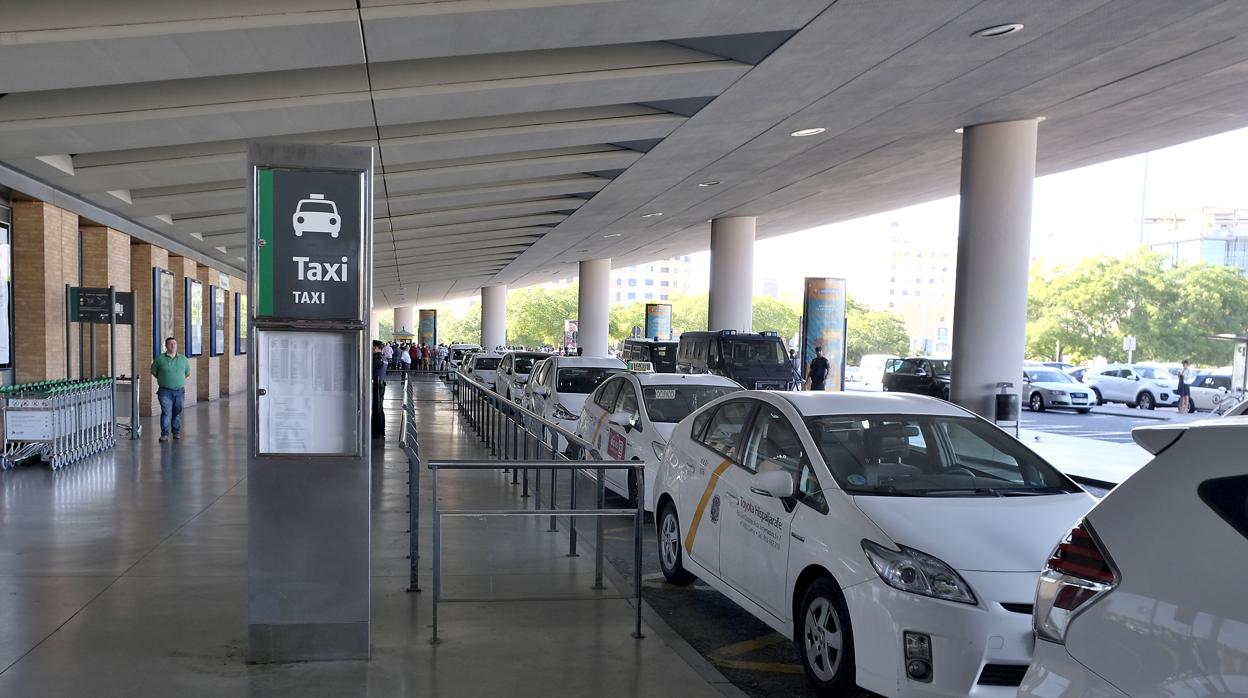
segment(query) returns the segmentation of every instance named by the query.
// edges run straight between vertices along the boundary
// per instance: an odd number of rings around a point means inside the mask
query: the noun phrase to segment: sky
[[[1074,264],[1087,257],[1106,254],[1120,256],[1132,254],[1139,244],[1141,204],[1148,218],[1207,206],[1248,208],[1248,127],[1160,150],[1038,178],[1034,194],[1031,255],[1049,265]],[[955,241],[958,222],[958,197],[954,196],[871,216],[759,241],[754,251],[755,294],[762,294],[765,279],[776,280],[781,296],[800,294],[803,276],[846,277],[851,294],[865,296],[878,289],[882,277],[864,260],[884,257],[890,225],[897,223],[912,233],[926,229]],[[709,270],[709,251],[693,254],[694,293],[705,291]],[[829,251],[824,256],[806,253],[814,248]]]

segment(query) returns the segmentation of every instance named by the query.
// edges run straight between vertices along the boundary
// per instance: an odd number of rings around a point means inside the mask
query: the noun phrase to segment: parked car
[[[845,383],[862,383],[861,369],[860,366],[847,366],[845,370]]]
[[[647,362],[653,365],[655,372],[664,373],[677,373],[677,352],[679,344],[677,341],[660,341],[644,339],[628,339],[624,341],[618,357],[625,361],[634,361]]]
[[[669,438],[676,424],[695,410],[724,395],[742,390],[741,386],[729,378],[707,374],[695,375],[628,371],[607,380],[595,390],[591,399],[585,401],[576,430],[579,437],[593,444],[607,459],[645,461],[643,504],[647,511],[654,511],[654,496],[657,471]],[[637,486],[625,470],[608,470],[604,472],[606,488],[630,499]]]
[[[683,420],[673,432],[659,472],[656,522],[661,570],[669,582],[686,585],[695,575],[796,644],[808,679],[825,696],[849,695],[856,686],[887,696],[1012,696],[1032,657],[1031,608],[1038,576],[1051,544],[1094,504],[1093,498],[1024,445],[990,423],[957,406],[924,396],[898,394],[746,391],[722,397]]]
[[[584,404],[589,394],[609,377],[626,369],[624,362],[614,358],[598,358],[567,356],[551,356],[539,361],[534,368],[524,390],[523,406],[571,432],[575,433]],[[560,435],[557,447],[561,450],[567,449],[567,441]]]
[[[1064,372],[1075,381],[1083,383],[1089,372],[1095,370],[1090,367],[1079,367],[1077,368],[1066,369]]]
[[[495,390],[497,368],[502,359],[501,355],[491,352],[471,353],[461,366],[461,373],[467,378],[483,385],[491,390]]]
[[[1248,696],[1248,613],[1243,580],[1248,577],[1248,476],[1242,456],[1248,433],[1248,417],[1229,417],[1217,420],[1134,429],[1133,439],[1156,457],[1113,490],[1059,541],[1042,573],[1036,597],[1034,627],[1037,640],[1033,662],[1024,679],[1019,695],[1028,698],[1105,698],[1134,696]]]
[[[1230,373],[1198,373],[1194,379],[1190,391],[1192,401],[1194,409],[1202,411],[1213,411],[1222,400],[1231,392],[1232,380]]]
[[[1094,403],[1091,391],[1058,369],[1047,368],[1028,368],[1024,370],[1022,395],[1028,406],[1034,412],[1042,412],[1050,408],[1063,408],[1072,409],[1082,414],[1088,413]]]
[[[462,364],[464,360],[469,354],[481,351],[481,347],[476,344],[461,343],[451,344],[448,348],[448,362],[452,371],[457,370]]]
[[[868,354],[862,356],[859,364],[861,381],[864,387],[881,387],[886,367],[890,360],[900,358],[890,354]]]
[[[527,382],[535,362],[550,356],[542,352],[518,351],[511,351],[504,354],[497,371],[498,375],[496,387],[496,392],[514,402],[519,403],[523,400],[524,387]]]
[[[754,334],[738,333],[729,329],[718,332],[685,332],[680,339],[677,355],[677,372],[685,374],[709,374],[727,377],[743,386],[756,389],[785,390],[795,389],[801,383],[783,341],[774,331]]]
[[[1142,365],[1110,364],[1084,375],[1084,382],[1094,392],[1097,404],[1112,402],[1123,403],[1130,407],[1152,410],[1157,406],[1172,406],[1178,404],[1177,381],[1164,368]]]
[[[949,400],[950,388],[951,360],[946,359],[935,359],[924,357],[890,359],[886,364],[882,384],[883,390],[887,392],[904,392],[931,396],[945,400]]]
[[[1041,362],[1045,367],[1053,368],[1064,371],[1075,367],[1072,364],[1064,362],[1052,361],[1054,362]]]

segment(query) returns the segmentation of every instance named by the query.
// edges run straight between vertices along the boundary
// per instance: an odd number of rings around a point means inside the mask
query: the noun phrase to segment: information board
[[[672,304],[645,304],[645,329],[644,336],[649,339],[670,340],[672,333]]]
[[[359,173],[321,172],[259,167],[256,171],[255,223],[258,239],[257,260],[257,318],[286,318],[338,320],[356,320],[362,316],[360,275],[363,175]]]
[[[830,371],[825,384],[832,390],[842,390],[845,360],[846,284],[845,279],[829,278],[813,278],[807,277],[805,283],[803,316],[805,325],[802,340],[802,375],[806,376],[806,370],[815,356],[815,347],[821,347],[830,365]]]
[[[0,368],[8,368],[12,367],[12,276],[12,249],[10,235],[10,228],[7,222],[0,222]],[[7,213],[7,209],[0,209],[0,213]]]
[[[225,354],[225,325],[226,293],[223,288],[216,286],[210,286],[210,295],[212,299],[211,310],[211,323],[212,333],[210,345],[210,356],[219,356]]]
[[[203,284],[195,279],[185,278],[186,296],[185,322],[186,334],[184,352],[188,358],[203,355],[204,319],[204,301]]]
[[[307,332],[257,329],[257,387],[264,392],[258,396],[257,425],[259,454],[298,454],[351,455],[359,452],[359,399],[360,365],[358,333]]]
[[[6,438],[15,441],[51,441],[53,437],[52,419],[53,415],[52,409],[23,411],[15,409],[11,409],[6,412],[4,421]]]

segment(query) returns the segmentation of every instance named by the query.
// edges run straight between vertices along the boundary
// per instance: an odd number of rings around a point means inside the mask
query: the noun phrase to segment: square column
[[[154,287],[153,271],[156,267],[169,269],[169,254],[164,248],[145,243],[131,244],[130,257],[131,287],[135,294],[135,329],[138,370],[142,380],[139,403],[141,415],[147,417],[160,415],[154,382],[149,369],[157,350],[157,344],[163,342],[164,338],[155,338],[154,311],[156,293]]]
[[[131,290],[131,248],[129,235],[103,226],[85,224],[81,227],[82,251],[83,286],[105,288],[111,285],[118,292]],[[109,334],[108,325],[96,325],[94,331],[95,338],[94,349],[95,365],[94,376],[109,376]],[[117,345],[115,356],[118,365],[112,369],[114,375],[130,374],[130,327],[119,324],[116,329]],[[140,372],[148,368],[140,358],[136,365]],[[90,326],[84,326],[84,330],[90,335]]]
[[[198,279],[198,264],[190,259],[174,255],[169,255],[169,269],[173,272],[175,280],[174,301],[175,308],[174,319],[174,337],[178,340],[180,352],[186,354],[188,350],[186,319],[186,294],[187,286],[185,279]],[[190,375],[186,381],[184,406],[189,407],[198,401],[198,379],[199,361],[189,355]],[[209,351],[205,341],[204,352]]]
[[[17,383],[78,377],[78,338],[76,326],[71,328],[71,340],[66,347],[65,324],[65,284],[77,286],[79,277],[78,216],[46,202],[34,200],[15,200],[12,207],[14,334],[14,379]],[[69,369],[67,376],[67,352]]]
[[[219,367],[221,357],[211,356],[211,342],[213,330],[212,321],[213,305],[212,286],[221,286],[222,273],[205,266],[197,267],[198,280],[203,284],[203,308],[202,329],[204,340],[203,354],[194,360],[197,364],[197,395],[200,401],[210,401],[220,396],[220,382]]]
[[[235,311],[237,294],[246,294],[246,286],[242,279],[232,276],[222,278],[228,278],[229,288],[226,294],[225,331],[226,339],[225,354],[219,358],[219,395],[229,395],[244,390],[246,386],[246,377],[247,359],[246,354],[235,354],[237,321]]]

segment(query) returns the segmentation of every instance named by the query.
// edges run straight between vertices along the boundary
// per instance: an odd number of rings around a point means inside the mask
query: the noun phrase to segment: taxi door
[[[686,554],[711,573],[720,576],[721,546],[721,530],[726,524],[728,510],[732,505],[723,476],[739,466],[737,461],[744,437],[757,403],[753,400],[733,400],[723,404],[716,409],[703,431],[695,437],[689,448],[690,461],[684,464],[691,472],[687,479],[688,485],[677,492],[683,547]]]
[[[781,499],[750,489],[755,474],[778,470],[793,474],[795,488],[804,463],[808,462],[799,438],[788,418],[776,407],[765,403],[760,406],[742,449],[740,461],[726,472],[723,479],[726,498],[720,540],[720,565],[725,581],[779,618],[788,618],[791,614],[786,609],[788,559],[794,513],[798,505],[795,497]]]
[[[609,460],[625,460],[644,459],[644,452],[638,448],[637,441],[644,431],[638,405],[638,395],[632,381],[622,380],[617,400],[602,426],[603,438],[601,450]],[[614,491],[624,496],[629,496],[628,471],[616,469],[606,471],[605,476],[608,483]],[[626,415],[628,427],[611,423],[611,415]]]

